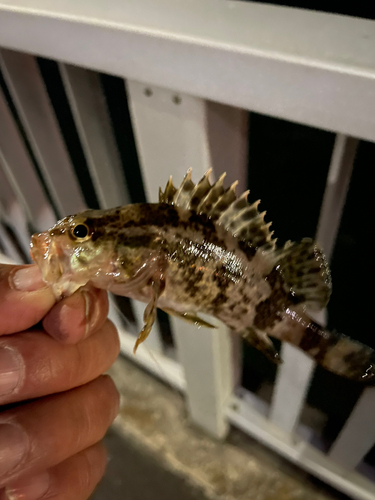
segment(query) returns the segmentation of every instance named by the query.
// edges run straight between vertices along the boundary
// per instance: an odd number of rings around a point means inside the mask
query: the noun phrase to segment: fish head
[[[55,295],[70,295],[79,288],[95,278],[102,277],[109,281],[113,273],[113,257],[116,241],[116,231],[112,231],[107,226],[109,217],[103,217],[101,211],[87,211],[76,215],[66,217],[59,221],[49,230],[35,234],[31,238],[31,256],[40,269],[44,281],[53,288]]]

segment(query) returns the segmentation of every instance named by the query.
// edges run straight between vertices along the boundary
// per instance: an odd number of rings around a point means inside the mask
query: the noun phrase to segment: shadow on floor
[[[105,476],[89,500],[174,500],[207,500],[206,496],[198,489],[179,476],[165,469],[163,465],[145,451],[120,435],[111,428],[104,439],[108,452],[109,460]]]

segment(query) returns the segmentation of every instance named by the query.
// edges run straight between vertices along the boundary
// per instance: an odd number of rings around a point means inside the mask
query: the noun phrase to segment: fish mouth
[[[48,232],[42,232],[44,233],[34,234],[31,238],[30,249],[31,257],[38,266],[41,272],[43,280],[48,284],[53,284],[63,276],[63,269],[61,260]]]

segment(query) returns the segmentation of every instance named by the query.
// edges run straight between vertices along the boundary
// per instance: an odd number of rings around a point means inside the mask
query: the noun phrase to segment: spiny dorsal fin
[[[320,247],[311,238],[305,238],[299,243],[293,243],[289,241],[277,252],[278,256],[277,263],[285,281],[299,300],[306,303],[310,307],[314,309],[322,309],[327,305],[331,292],[331,278],[328,264]]]
[[[224,192],[223,182],[226,175],[224,172],[220,177],[216,183],[210,187],[209,191],[206,194],[201,200],[197,208],[197,213],[208,213]],[[208,180],[208,175],[207,178]]]
[[[174,196],[177,190],[176,189],[173,184],[172,180],[172,176],[170,176],[170,177],[165,188],[164,193],[160,187],[159,190],[159,203],[167,203],[172,204],[173,202]]]
[[[181,184],[177,190],[174,196],[173,200],[173,204],[184,209],[189,209],[190,205],[191,195],[194,190],[195,186],[191,179],[191,174],[192,170],[190,167]]]
[[[176,190],[170,177],[164,192],[159,189],[159,201],[163,203],[169,203],[188,210],[192,210],[200,214],[205,214],[229,231],[236,237],[246,242],[250,245],[266,250],[274,250],[276,240],[271,238],[274,233],[269,230],[271,223],[265,224],[264,219],[265,212],[259,213],[258,208],[259,200],[251,205],[247,202],[248,191],[238,198],[235,193],[237,182],[233,183],[228,189],[224,189],[223,184],[225,173],[212,186],[209,181],[210,169],[196,185],[191,181],[191,170],[190,168],[180,186]]]

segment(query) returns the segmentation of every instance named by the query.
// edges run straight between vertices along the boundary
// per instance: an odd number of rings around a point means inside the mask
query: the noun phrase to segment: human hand
[[[118,412],[118,392],[109,376],[101,376],[115,360],[119,351],[119,341],[115,326],[107,319],[108,307],[107,295],[104,291],[92,288],[78,292],[56,304],[51,290],[43,284],[37,266],[18,266],[0,265],[0,406],[0,436],[0,500],[32,500],[52,498],[56,500],[86,500],[104,473],[106,462],[106,453],[100,441]]]

